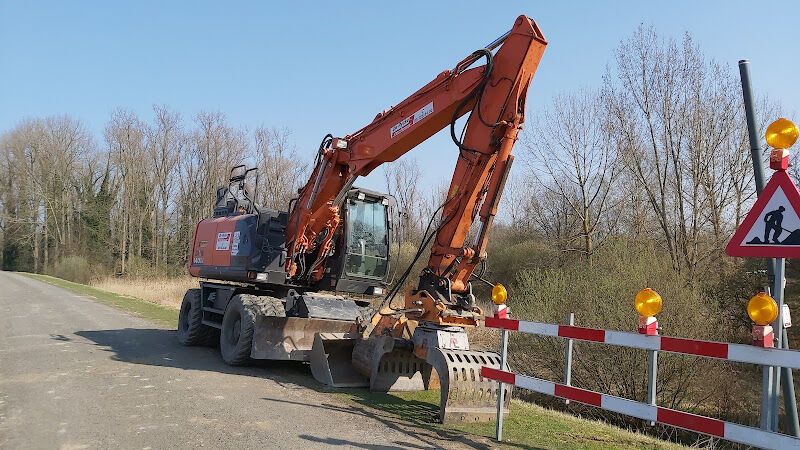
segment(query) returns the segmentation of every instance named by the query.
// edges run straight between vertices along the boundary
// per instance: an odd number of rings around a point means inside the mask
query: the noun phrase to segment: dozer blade
[[[314,337],[311,353],[310,362],[312,374],[317,381],[332,387],[365,387],[370,385],[369,380],[355,369],[352,362],[353,348],[357,339],[346,333],[317,333]]]
[[[255,359],[280,360],[310,361],[310,356],[316,333],[343,333],[349,330],[352,322],[346,321],[311,318],[285,317],[258,315],[256,319],[252,344],[251,357]]]
[[[440,419],[443,423],[466,422],[487,422],[495,419],[497,412],[498,385],[496,381],[481,377],[481,367],[485,366],[500,369],[500,356],[492,352],[471,351],[465,350],[449,350],[437,348],[428,348],[426,360],[438,374],[441,391],[440,398]],[[505,384],[504,389],[506,390],[503,414],[508,415],[508,407],[512,386]],[[507,365],[503,370],[508,370]]]

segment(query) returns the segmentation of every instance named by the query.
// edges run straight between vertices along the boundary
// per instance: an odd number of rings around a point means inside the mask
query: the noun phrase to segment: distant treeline
[[[46,270],[67,256],[81,256],[98,270],[107,273],[126,274],[132,265],[151,265],[166,269],[185,265],[195,223],[210,214],[218,186],[224,185],[233,166],[245,162],[260,166],[258,202],[267,206],[285,208],[302,179],[307,164],[294,151],[288,130],[262,127],[250,131],[230,125],[220,112],[199,112],[189,122],[166,106],[156,106],[151,120],[147,123],[130,111],[119,109],[112,113],[100,139],[89,134],[81,121],[70,116],[26,119],[0,136],[0,221],[2,225],[2,267],[6,269],[40,272]]]

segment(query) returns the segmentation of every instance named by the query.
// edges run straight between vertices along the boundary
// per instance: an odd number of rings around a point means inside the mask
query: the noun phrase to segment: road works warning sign
[[[746,217],[735,233],[724,251],[730,256],[745,257],[789,258],[800,258],[800,193],[788,174],[783,170],[778,170],[772,177]]]

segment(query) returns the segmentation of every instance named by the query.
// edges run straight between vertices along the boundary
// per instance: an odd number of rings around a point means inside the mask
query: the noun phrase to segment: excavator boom
[[[406,293],[405,311],[418,321],[457,325],[476,325],[476,309],[470,292],[469,279],[476,265],[485,259],[488,234],[512,160],[511,150],[524,121],[525,96],[547,42],[535,22],[525,16],[520,16],[510,31],[460,62],[451,70],[447,70],[394,107],[377,115],[369,125],[343,138],[330,137],[321,145],[312,175],[300,192],[300,197],[290,214],[287,230],[287,273],[296,279],[317,280],[323,276],[325,259],[332,253],[334,231],[341,221],[339,210],[346,193],[358,177],[367,175],[381,164],[395,160],[447,126],[460,151],[445,202],[441,208],[441,221],[432,234],[424,238],[423,247],[432,238],[433,244],[426,270],[422,274],[418,288]],[[479,213],[481,228],[474,243],[464,245],[469,228]],[[454,130],[455,120],[470,112],[461,141]],[[486,65],[469,68],[480,59],[486,59]]]
[[[332,386],[352,386],[364,379],[374,391],[441,388],[440,417],[442,421],[490,420],[495,413],[498,391],[495,383],[480,376],[480,366],[501,368],[498,354],[470,350],[464,327],[477,326],[484,313],[476,305],[469,280],[476,266],[485,259],[489,230],[513,159],[511,152],[525,118],[525,102],[528,89],[547,42],[535,22],[521,15],[509,32],[447,70],[394,107],[377,115],[369,125],[343,138],[328,137],[321,146],[313,172],[289,218],[286,271],[292,276],[313,281],[322,276],[325,260],[332,252],[332,236],[340,221],[339,208],[355,180],[386,162],[393,161],[447,126],[458,149],[458,160],[441,210],[440,222],[423,236],[417,256],[387,294],[379,310],[367,324],[359,322],[356,336],[351,332],[316,336],[311,357],[311,369],[317,379]],[[402,305],[393,301],[409,274],[413,263],[432,242],[431,253],[416,288],[408,287]],[[478,214],[481,224],[474,243],[465,244],[467,233]],[[455,129],[456,119],[470,113],[460,140]],[[482,66],[470,67],[483,58],[486,62]]]

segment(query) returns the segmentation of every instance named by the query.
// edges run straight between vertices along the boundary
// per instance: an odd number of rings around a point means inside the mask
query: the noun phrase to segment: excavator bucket
[[[356,341],[352,355],[355,368],[370,379],[370,390],[379,392],[441,389],[439,418],[443,423],[464,422],[486,422],[496,418],[498,387],[497,382],[481,377],[481,367],[500,368],[500,357],[497,353],[465,350],[450,350],[433,347],[425,348],[427,355],[425,360],[418,358],[410,349],[400,348],[394,344],[401,342],[389,336],[374,336],[368,339]],[[504,414],[508,414],[508,402],[511,395],[511,386],[505,386],[506,392],[504,408]]]
[[[355,369],[352,363],[353,348],[358,337],[353,337],[348,333],[317,333],[314,337],[314,341],[311,351],[310,362],[312,374],[317,381],[332,387],[364,387],[369,386],[369,379],[365,377]]]
[[[361,373],[367,376],[370,381],[370,390],[377,392],[404,391],[417,391],[438,387],[438,383],[431,384],[431,380],[435,378],[430,365],[416,356],[408,349],[400,348],[396,345],[399,341],[390,336],[375,336],[356,342],[352,356],[353,366]]]

